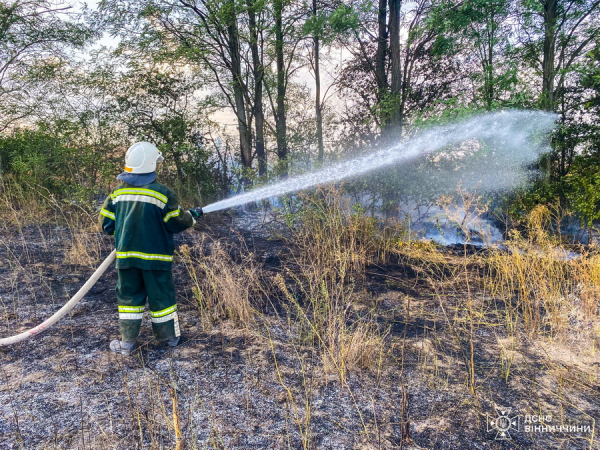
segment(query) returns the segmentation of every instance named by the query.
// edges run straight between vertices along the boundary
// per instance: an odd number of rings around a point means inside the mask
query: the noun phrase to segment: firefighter
[[[174,192],[156,181],[156,165],[164,160],[161,153],[152,143],[138,142],[128,149],[125,158],[125,169],[117,178],[121,182],[106,199],[100,213],[101,226],[104,232],[115,236],[117,280],[116,293],[119,316],[121,339],[112,341],[109,346],[110,350],[128,356],[136,347],[136,340],[139,334],[146,301],[148,299],[154,337],[160,342],[164,342],[171,347],[176,347],[180,340],[180,331],[172,272],[172,265],[174,250],[173,234],[193,226],[202,212],[200,208],[189,210],[182,209]]]

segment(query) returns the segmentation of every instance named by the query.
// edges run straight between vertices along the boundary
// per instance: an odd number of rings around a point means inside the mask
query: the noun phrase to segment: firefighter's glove
[[[189,211],[192,216],[195,220],[199,218],[199,217],[203,215],[203,212],[201,207],[196,207],[198,208],[190,209]]]

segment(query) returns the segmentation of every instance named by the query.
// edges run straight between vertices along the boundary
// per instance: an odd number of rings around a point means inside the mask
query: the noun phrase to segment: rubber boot
[[[136,341],[130,342],[118,340],[114,340],[110,343],[109,347],[112,352],[119,353],[123,355],[129,356],[136,348]]]
[[[176,336],[178,337],[174,337],[166,341],[168,347],[175,347],[179,344],[180,340],[180,336]]]

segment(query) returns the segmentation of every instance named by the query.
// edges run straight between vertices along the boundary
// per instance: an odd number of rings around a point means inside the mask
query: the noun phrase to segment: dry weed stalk
[[[267,332],[272,355],[278,380],[280,384],[286,391],[288,400],[291,405],[294,415],[294,419],[298,428],[303,450],[308,449],[310,442],[310,434],[311,412],[308,404],[305,411],[304,420],[297,407],[295,399],[292,391],[285,382],[281,373],[275,351],[274,343],[269,328],[265,327]]]
[[[182,446],[182,435],[181,430],[179,424],[179,413],[178,408],[177,393],[175,389],[169,386],[169,391],[171,396],[172,402],[172,412],[173,426],[175,433],[175,443],[176,441],[175,448],[177,450],[181,450]]]
[[[293,269],[286,272],[288,279],[278,276],[277,284],[292,308],[291,314],[299,317],[307,333],[306,338],[320,348],[324,369],[338,373],[342,384],[346,381],[349,371],[358,368],[371,368],[382,354],[386,334],[380,330],[371,316],[359,317],[354,307],[356,279],[364,276],[366,265],[387,257],[396,244],[399,230],[394,233],[388,228],[379,229],[376,219],[352,209],[339,191],[331,190],[319,190],[315,196],[305,196],[300,223],[293,227],[290,242],[297,250],[293,255],[296,263]],[[291,291],[289,285],[295,286]]]
[[[515,230],[511,231],[510,238],[506,243],[507,252],[495,252],[488,257],[486,262],[489,269],[489,276],[485,279],[487,291],[495,297],[503,299],[505,306],[505,315],[509,329],[515,330],[521,320],[527,334],[549,334],[554,337],[563,336],[573,331],[574,325],[591,327],[599,318],[600,279],[599,256],[593,253],[585,253],[579,256],[570,254],[551,233],[552,213],[546,206],[540,205],[531,212],[527,219],[527,232],[525,236]]]
[[[242,262],[235,262],[220,242],[214,242],[211,248],[211,253],[207,256],[193,257],[189,246],[182,246],[179,251],[194,285],[193,290],[201,317],[211,324],[221,319],[229,318],[234,321],[236,325],[244,327],[249,325],[255,312],[252,303],[262,296],[263,288],[260,281],[260,271],[253,255],[247,251],[241,252]]]
[[[465,237],[463,248],[462,269],[462,275],[466,297],[466,303],[464,306],[466,312],[468,324],[468,337],[469,351],[467,362],[469,377],[469,386],[473,395],[475,394],[476,385],[475,374],[475,317],[480,315],[473,298],[471,275],[469,268],[470,258],[467,251],[467,247],[471,242],[471,234],[470,223],[478,219],[488,209],[487,205],[482,202],[482,197],[478,194],[476,189],[472,192],[467,191],[460,184],[457,189],[458,204],[453,205],[453,202],[447,197],[440,198],[440,206],[442,206],[448,218],[457,225]],[[462,304],[457,307],[461,308]]]

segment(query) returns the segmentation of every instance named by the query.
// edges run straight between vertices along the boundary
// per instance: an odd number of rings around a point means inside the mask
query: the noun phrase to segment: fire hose
[[[37,334],[49,328],[74,308],[85,295],[91,289],[112,263],[115,259],[116,255],[116,250],[113,250],[111,254],[107,257],[86,282],[70,300],[59,310],[49,318],[37,326],[21,333],[7,338],[0,338],[0,346],[4,346],[13,344],[19,342]]]
[[[116,258],[116,250],[113,250],[110,255],[106,258],[86,282],[79,290],[62,308],[49,318],[37,326],[21,333],[7,338],[0,338],[0,346],[7,346],[22,341],[43,331],[49,328],[57,322],[75,307],[79,302],[95,284]],[[203,211],[201,207],[197,207],[193,209],[195,211],[194,222],[196,217],[203,215]]]

